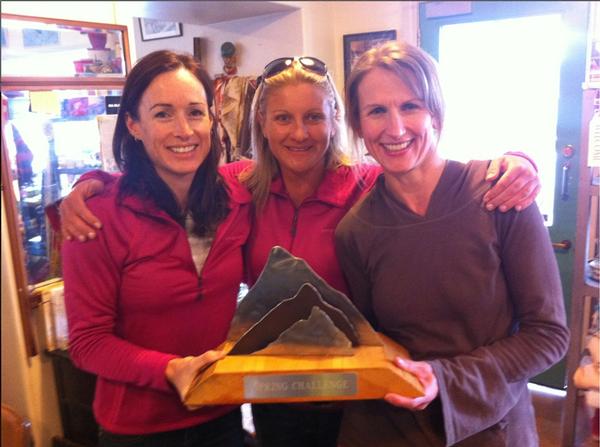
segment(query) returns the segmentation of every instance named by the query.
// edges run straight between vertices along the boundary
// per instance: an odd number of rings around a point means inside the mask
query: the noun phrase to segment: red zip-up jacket
[[[245,253],[245,257],[248,285],[253,286],[267,261],[271,248],[276,245],[281,246],[294,255],[305,260],[317,274],[333,287],[347,294],[348,289],[335,252],[334,239],[334,231],[339,222],[360,197],[370,190],[381,171],[379,166],[365,164],[352,168],[345,166],[327,170],[321,183],[313,195],[305,200],[298,208],[294,205],[286,190],[281,177],[276,178],[272,183],[268,200],[263,210],[255,216]]]
[[[242,247],[248,237],[250,197],[240,186],[233,185],[230,196],[230,213],[219,226],[200,276],[196,270],[185,230],[164,212],[149,203],[130,196],[120,206],[116,201],[118,181],[106,185],[104,192],[87,202],[91,210],[104,224],[95,239],[87,242],[65,241],[62,250],[65,299],[69,328],[69,353],[75,365],[98,376],[93,408],[98,424],[109,432],[124,434],[146,434],[189,427],[225,414],[234,407],[212,407],[190,411],[183,406],[176,390],[166,381],[164,369],[172,358],[200,354],[219,345],[225,339],[236,305],[236,298],[243,275]]]

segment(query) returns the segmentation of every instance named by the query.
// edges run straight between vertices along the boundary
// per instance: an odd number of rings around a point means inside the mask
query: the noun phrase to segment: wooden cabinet
[[[98,426],[93,415],[92,405],[96,381],[96,377],[75,367],[71,361],[67,352],[60,349],[46,353],[51,357],[55,378],[64,437],[53,437],[53,447],[96,447],[98,439]]]

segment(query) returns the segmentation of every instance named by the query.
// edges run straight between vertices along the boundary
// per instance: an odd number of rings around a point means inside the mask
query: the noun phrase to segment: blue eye
[[[375,106],[377,107],[373,107],[370,111],[369,109],[368,115],[379,115],[385,113],[387,111],[385,107],[381,106]]]
[[[421,108],[419,104],[411,102],[410,102],[402,105],[401,110],[405,111],[409,111],[418,110]]]
[[[205,116],[206,114],[204,110],[200,109],[194,109],[190,111],[190,115],[193,117],[197,118],[201,118]]]
[[[324,120],[325,119],[325,115],[322,113],[312,113],[307,116],[308,121],[313,122],[320,122]]]
[[[286,123],[290,121],[290,119],[289,115],[285,114],[278,114],[274,116],[274,120],[281,123]]]
[[[157,111],[154,116],[157,118],[168,118],[169,116],[169,114],[165,111]]]

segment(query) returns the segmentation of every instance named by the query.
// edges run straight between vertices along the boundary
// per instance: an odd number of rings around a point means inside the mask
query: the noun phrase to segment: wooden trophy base
[[[183,402],[191,407],[220,404],[239,404],[244,403],[328,401],[347,400],[380,399],[388,393],[395,393],[408,397],[417,397],[423,395],[422,387],[415,377],[395,366],[392,361],[396,357],[409,358],[406,350],[383,334],[378,334],[383,346],[359,346],[354,349],[354,354],[347,356],[304,356],[229,355],[216,362],[200,373],[193,382]],[[228,352],[233,345],[226,343],[222,348]]]

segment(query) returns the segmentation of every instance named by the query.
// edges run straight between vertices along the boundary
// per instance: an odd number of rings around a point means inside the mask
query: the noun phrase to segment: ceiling
[[[265,15],[274,13],[291,12],[298,9],[296,7],[272,1],[118,1],[117,3],[120,13],[134,17],[149,18],[193,24],[204,25]]]

